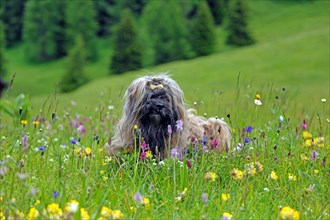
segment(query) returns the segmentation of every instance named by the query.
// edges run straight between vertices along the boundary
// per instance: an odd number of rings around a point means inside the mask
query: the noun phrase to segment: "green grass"
[[[22,53],[24,44],[8,51],[10,72],[16,72],[13,88],[8,93],[10,101],[19,93],[32,94],[27,117],[27,125],[23,126],[17,113],[13,118],[1,112],[0,121],[1,137],[0,146],[0,207],[7,220],[10,216],[20,218],[16,213],[21,210],[26,216],[33,206],[39,211],[39,219],[49,218],[49,213],[43,211],[52,203],[58,204],[64,214],[65,206],[71,199],[78,200],[80,208],[85,208],[92,219],[98,219],[102,206],[121,211],[126,219],[158,218],[169,219],[220,219],[224,212],[232,213],[234,219],[278,219],[280,207],[289,206],[299,212],[301,219],[329,219],[329,186],[330,112],[329,105],[329,1],[317,1],[296,3],[283,1],[251,1],[251,28],[258,44],[243,48],[232,48],[222,45],[226,35],[223,29],[218,29],[219,41],[217,52],[212,55],[191,60],[174,62],[116,76],[107,74],[110,50],[108,41],[99,41],[102,58],[87,67],[87,73],[93,80],[85,86],[69,94],[59,94],[55,92],[55,86],[64,70],[65,59],[45,64],[33,65],[26,62]],[[121,115],[123,94],[130,82],[138,76],[161,71],[169,71],[185,93],[187,104],[197,109],[199,113],[224,117],[232,129],[232,148],[229,153],[201,152],[185,156],[183,161],[165,159],[163,165],[152,160],[141,161],[138,154],[121,155],[119,159],[106,157],[104,145],[110,138],[117,120]],[[314,144],[307,146],[301,127],[303,120],[307,122],[309,131],[313,136]],[[263,165],[263,170],[252,176],[248,174],[248,165],[257,161]],[[150,208],[133,198],[137,191],[150,200]],[[87,131],[82,136],[72,124],[73,120],[81,122]],[[247,137],[253,141],[238,152],[233,149]],[[231,173],[236,168],[245,172],[241,180],[236,180]],[[253,101],[256,93],[261,94],[262,106],[256,106]],[[213,182],[204,178],[207,172],[214,172],[217,176]],[[35,117],[44,119],[36,129],[32,123]],[[242,130],[246,126],[253,126],[253,132],[243,135]],[[78,145],[70,144],[70,137],[81,139]],[[21,141],[24,135],[28,136],[28,145],[24,147]],[[86,156],[81,149],[92,148],[92,154]],[[231,196],[228,201],[222,201],[222,192]],[[275,181],[269,176],[274,170],[279,178]],[[311,159],[312,151],[319,153],[315,162]],[[202,193],[207,194],[208,202],[203,204]],[[79,211],[72,215],[76,220],[81,218]],[[315,142],[319,136],[324,138],[323,144]],[[58,116],[56,122],[50,118],[53,112]],[[289,180],[288,174],[296,175],[296,180]],[[38,150],[39,146],[48,146],[44,152]],[[192,167],[188,168],[185,160],[191,161]],[[326,104],[321,102],[321,98],[327,98]],[[115,110],[109,110],[108,105],[113,105]],[[58,197],[54,198],[53,191],[58,192]],[[99,143],[93,139],[98,136]],[[230,121],[225,115],[230,114]]]

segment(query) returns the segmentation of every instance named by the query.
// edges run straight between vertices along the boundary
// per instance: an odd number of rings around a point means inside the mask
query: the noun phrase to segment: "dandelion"
[[[308,147],[312,146],[312,141],[313,143],[312,139],[306,139],[303,144],[303,146]]]
[[[324,147],[324,137],[316,137],[316,139],[315,137],[311,143],[313,146]]]
[[[231,172],[232,177],[236,180],[241,180],[243,177],[244,173],[240,170],[236,168],[234,168]]]
[[[179,120],[177,120],[176,123],[176,130],[178,131],[182,131],[183,129],[183,120],[181,119]]]
[[[216,173],[212,172],[207,172],[204,177],[205,180],[209,180],[210,182],[214,182],[218,176],[217,175]]]
[[[278,177],[275,171],[272,171],[270,175],[271,179],[276,180],[278,179]]]
[[[35,203],[36,207],[37,206],[40,204],[40,200],[38,198]]]
[[[232,214],[228,213],[229,212],[224,212],[222,218],[222,220],[231,220],[232,218]]]
[[[29,220],[33,220],[38,218],[39,214],[38,210],[33,207],[29,210],[28,216],[27,214],[27,219]],[[1,220],[1,215],[0,218]]]
[[[115,220],[119,220],[124,218],[124,214],[119,210],[113,210],[111,214],[112,219]]]
[[[111,209],[104,206],[101,208],[101,213],[100,213],[102,217],[107,218],[105,219],[109,219],[111,217],[112,211]]]
[[[228,201],[230,198],[230,194],[226,193],[228,194],[225,193],[222,193],[221,197],[223,201]]]
[[[289,181],[296,181],[297,179],[298,178],[294,175],[290,173],[288,173],[288,177]]]
[[[288,206],[284,206],[286,207],[281,208],[279,215],[280,215],[280,219],[283,220],[298,220],[300,219],[300,215],[299,212],[293,209]]]

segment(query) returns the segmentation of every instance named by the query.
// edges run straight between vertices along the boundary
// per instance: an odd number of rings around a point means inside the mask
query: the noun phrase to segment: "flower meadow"
[[[205,136],[202,140],[193,140],[186,151],[180,150],[182,146],[173,146],[168,159],[160,160],[152,155],[143,139],[138,139],[140,148],[137,152],[129,154],[124,152],[116,157],[107,154],[105,146],[111,144],[111,136],[119,114],[113,109],[121,109],[122,103],[100,103],[104,108],[99,107],[85,115],[68,107],[58,113],[53,106],[45,104],[39,112],[29,106],[29,102],[22,99],[1,112],[0,169],[0,219],[143,219],[326,219],[330,218],[329,114],[326,99],[322,99],[315,106],[317,113],[298,114],[295,109],[288,107],[284,96],[263,100],[262,94],[256,93],[241,101],[235,101],[238,107],[232,112],[223,112],[225,121],[229,124],[232,130],[232,143],[230,149],[224,149],[219,153],[213,150],[220,143]],[[134,133],[139,133],[139,126],[133,126]],[[176,130],[185,125],[178,121]],[[194,101],[194,106],[198,109],[198,103]],[[167,132],[172,133],[170,125]]]

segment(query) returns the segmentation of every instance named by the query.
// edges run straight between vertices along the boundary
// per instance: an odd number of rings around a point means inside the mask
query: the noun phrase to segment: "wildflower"
[[[52,193],[54,198],[57,198],[59,195],[60,194],[56,191],[52,191],[54,192]]]
[[[309,127],[308,126],[305,119],[304,118],[302,125],[301,123],[301,127],[304,131],[305,130]]]
[[[141,203],[143,202],[143,197],[141,193],[139,192],[138,192],[134,194],[133,199],[138,202]]]
[[[52,203],[47,206],[46,210],[48,214],[51,219],[60,219],[62,216],[62,211],[58,204],[56,203]]]
[[[216,173],[212,172],[207,172],[204,177],[205,180],[209,180],[210,182],[214,182],[218,176],[217,175]]]
[[[232,214],[228,213],[229,212],[224,212],[222,218],[222,220],[228,220],[232,219]]]
[[[251,133],[253,130],[254,129],[250,126],[246,126],[245,129],[245,130],[247,133]]]
[[[103,181],[107,182],[106,181],[108,180],[108,176],[102,176]]]
[[[28,136],[26,135],[24,135],[22,139],[22,145],[25,147],[29,146],[28,145]]]
[[[240,143],[238,143],[235,149],[237,152],[241,151],[243,147],[244,146]]]
[[[314,172],[316,174],[320,173],[318,172],[320,171],[315,169]]]
[[[79,202],[75,200],[70,200],[72,201],[69,201],[66,205],[64,209],[64,211],[66,214],[66,215],[70,213],[76,213],[79,209]]]
[[[324,147],[324,137],[318,137],[314,138],[311,144],[314,146]]]
[[[147,151],[146,152],[146,158],[147,158],[151,159],[153,156],[151,151],[149,150]]]
[[[145,152],[141,152],[140,157],[143,161],[146,157],[146,153]]]
[[[232,177],[236,180],[241,180],[243,177],[244,173],[236,168],[234,168],[231,172]]]
[[[189,159],[187,159],[186,162],[187,167],[190,169],[192,166],[192,165]]]
[[[77,144],[77,140],[76,140],[72,137],[70,137],[70,143],[74,145]]]
[[[111,209],[104,206],[101,208],[101,213],[100,213],[102,217],[106,218],[107,219],[111,217],[112,211]]]
[[[312,139],[306,139],[303,144],[305,147],[309,147],[312,146]]]
[[[172,134],[172,129],[171,125],[168,125],[168,134]]]
[[[321,100],[322,103],[325,103],[326,101],[325,97],[324,99],[323,97]]]
[[[313,150],[311,157],[312,161],[315,162],[316,162],[316,159],[318,155],[317,151]]]
[[[215,148],[219,145],[219,141],[216,139],[214,139],[211,144],[210,150],[211,148],[211,150]]]
[[[228,194],[222,193],[221,197],[223,201],[228,201],[230,197],[230,194]]]
[[[113,110],[114,108],[114,106],[113,105],[109,105],[108,108],[108,110]]]
[[[27,120],[21,120],[21,123],[24,127],[27,123]]]
[[[36,127],[41,123],[37,120],[34,120],[33,123],[34,127]]]
[[[272,178],[270,179],[277,180],[278,178],[278,177],[275,171],[272,171],[270,177]]]
[[[142,151],[144,151],[148,150],[147,144],[146,143],[144,139],[142,139],[141,143],[141,147]]]
[[[205,146],[207,145],[208,141],[208,136],[205,134],[204,133],[202,140],[202,145]]]
[[[257,170],[259,173],[263,171],[263,165],[258,161],[256,161],[255,164],[257,166]]]
[[[173,159],[177,159],[181,160],[183,155],[182,156],[182,151],[178,148],[172,148],[170,152],[171,158]]]
[[[312,134],[307,131],[304,131],[303,134],[303,138],[304,140],[308,139],[312,139]]]
[[[81,219],[84,220],[89,220],[90,218],[90,217],[87,211],[83,208],[80,209]]]
[[[29,210],[28,216],[27,214],[27,219],[29,220],[33,220],[38,218],[39,214],[38,210],[33,207]]]
[[[294,175],[290,173],[288,173],[288,179],[291,181],[296,181],[297,179],[298,178]]]
[[[183,129],[183,120],[181,119],[179,120],[177,120],[176,123],[176,130],[178,131],[182,131]]]
[[[270,191],[269,188],[265,187],[264,190],[264,191],[269,192]]]
[[[38,198],[35,203],[36,207],[37,206],[40,204],[40,200]]]
[[[202,193],[202,197],[201,195],[203,203],[205,206],[208,202],[208,195],[206,193]]]
[[[47,147],[45,146],[40,146],[39,145],[38,150],[42,152],[46,150]]]
[[[124,218],[124,214],[119,210],[113,210],[111,215],[113,220],[117,220],[122,219]]]
[[[293,209],[288,206],[284,206],[286,207],[281,208],[279,215],[280,215],[280,219],[283,220],[298,220],[300,219],[300,215],[299,212]]]
[[[100,173],[102,175],[106,172],[103,170],[101,170]]]
[[[188,190],[188,189],[186,186],[183,191],[179,194],[179,196],[174,199],[177,201],[181,201],[184,197],[186,194]]]
[[[150,204],[150,199],[145,197],[144,196],[142,203],[148,211],[148,208],[149,210],[151,205]]]
[[[260,106],[262,105],[262,103],[259,99],[255,99],[254,101],[255,105]]]
[[[134,125],[134,130],[137,130],[138,128],[138,126],[136,125]]]
[[[78,133],[82,135],[84,135],[86,132],[86,130],[84,126],[83,125],[79,125],[77,129]]]
[[[279,117],[280,122],[282,123],[284,120],[284,118],[281,114]]]
[[[244,140],[244,144],[249,144],[251,142],[250,138],[246,137]]]
[[[85,148],[85,152],[87,156],[91,156],[92,154],[92,149],[90,147],[86,147],[88,148]]]
[[[301,154],[300,156],[301,160],[306,161],[304,160],[308,160],[307,156],[305,154]]]
[[[255,96],[256,99],[260,100],[261,97],[260,94],[257,93]]]

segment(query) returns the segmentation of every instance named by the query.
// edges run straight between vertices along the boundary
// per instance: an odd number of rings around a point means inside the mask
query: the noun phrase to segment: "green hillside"
[[[123,93],[127,86],[134,78],[153,72],[161,72],[168,71],[179,84],[185,93],[187,101],[190,106],[196,101],[202,110],[211,114],[226,114],[236,105],[233,100],[238,95],[252,98],[257,91],[269,100],[285,87],[288,95],[295,98],[295,107],[300,107],[303,111],[314,106],[309,103],[319,103],[321,98],[329,98],[329,1],[250,1],[250,8],[251,22],[250,27],[257,42],[255,45],[242,48],[231,48],[224,45],[224,41],[226,33],[222,27],[217,30],[218,38],[217,52],[212,55],[191,60],[179,61],[124,74],[119,76],[108,75],[108,69],[110,58],[110,40],[100,40],[101,58],[87,67],[87,75],[93,80],[85,86],[70,94],[62,94],[55,96],[59,101],[57,112],[66,107],[71,100],[77,102],[77,108],[83,112],[98,105],[99,99],[103,99],[105,104],[115,104],[117,110],[121,110],[121,100]],[[32,65],[25,61],[24,54],[24,44],[6,52],[10,73],[16,73],[13,87],[8,95],[12,97],[23,92],[31,95],[33,106],[37,109],[41,107],[47,99],[49,103],[54,97],[55,88],[65,70],[65,59],[44,64]],[[217,109],[214,108],[214,101],[217,96]],[[239,76],[238,88],[242,90],[239,94],[236,88]]]

